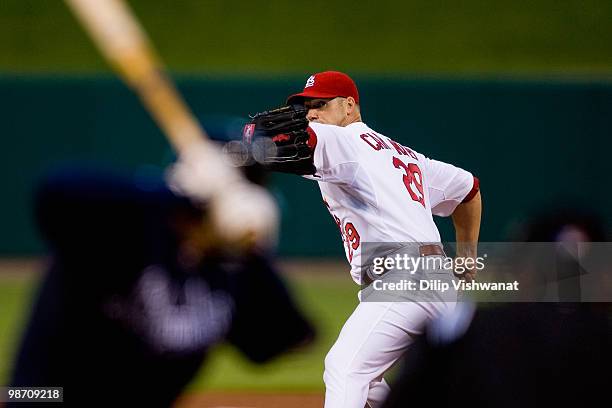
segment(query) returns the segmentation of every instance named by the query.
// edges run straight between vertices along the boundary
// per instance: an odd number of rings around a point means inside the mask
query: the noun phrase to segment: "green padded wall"
[[[431,157],[450,162],[474,172],[481,179],[484,205],[482,240],[506,240],[513,228],[535,211],[574,205],[597,211],[611,225],[612,192],[608,176],[608,156],[612,148],[612,83],[473,80],[415,80],[356,77],[360,89],[364,121],[373,128]],[[31,193],[36,181],[44,171],[66,160],[109,163],[140,173],[166,162],[168,157],[168,145],[134,95],[117,80],[109,77],[22,77],[2,76],[0,80],[2,155],[0,163],[0,255],[39,254],[44,247],[37,237],[31,218]],[[280,254],[294,256],[340,255],[342,251],[338,230],[323,206],[316,183],[288,175],[278,175],[273,178],[273,189],[283,209],[283,221]],[[205,78],[181,78],[178,83],[189,103],[204,123],[220,116],[241,116],[281,104],[286,95],[303,87],[304,78],[287,77],[270,80],[239,78]],[[443,239],[452,240],[449,220],[440,220]]]

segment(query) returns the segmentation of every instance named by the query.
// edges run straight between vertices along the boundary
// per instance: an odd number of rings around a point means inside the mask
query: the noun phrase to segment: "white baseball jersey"
[[[344,127],[315,123],[309,123],[316,136],[317,142],[314,154],[315,175],[305,177],[318,181],[324,201],[341,232],[346,255],[351,267],[351,274],[356,283],[360,283],[361,242],[421,242],[425,243],[440,242],[440,235],[431,215],[449,216],[472,189],[474,182],[472,174],[455,166],[428,158],[371,129],[364,122],[357,122]]]

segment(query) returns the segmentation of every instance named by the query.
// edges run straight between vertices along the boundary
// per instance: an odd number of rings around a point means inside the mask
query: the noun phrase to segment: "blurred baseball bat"
[[[195,144],[211,145],[205,132],[196,120],[192,113],[179,94],[175,86],[165,73],[161,61],[134,15],[123,0],[65,0],[90,35],[101,52],[123,79],[138,95],[152,116],[162,129],[177,152],[182,155]]]
[[[65,0],[102,53],[123,79],[139,96],[145,106],[162,129],[182,160],[171,173],[169,183],[192,198],[210,201],[209,213],[214,225],[222,238],[231,243],[263,243],[270,246],[275,240],[278,223],[278,210],[274,201],[263,188],[250,185],[241,177],[239,171],[225,162],[221,153],[211,141],[181,97],[173,83],[165,73],[160,59],[156,54],[144,31],[123,0]]]

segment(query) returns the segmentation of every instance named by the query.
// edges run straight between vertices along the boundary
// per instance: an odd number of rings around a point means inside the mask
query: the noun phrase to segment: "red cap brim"
[[[304,98],[333,98],[338,97],[344,95],[340,95],[332,93],[327,93],[317,92],[314,90],[312,91],[306,91],[292,95],[288,97],[286,102],[289,106],[289,104],[298,104],[303,102]]]

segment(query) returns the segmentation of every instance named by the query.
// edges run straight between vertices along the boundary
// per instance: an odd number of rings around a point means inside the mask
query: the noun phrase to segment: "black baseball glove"
[[[269,170],[303,175],[312,174],[316,172],[313,161],[315,139],[308,131],[307,109],[300,105],[290,105],[267,111],[261,112],[251,117],[251,121],[245,127],[243,133],[243,140],[250,148],[254,159]]]

